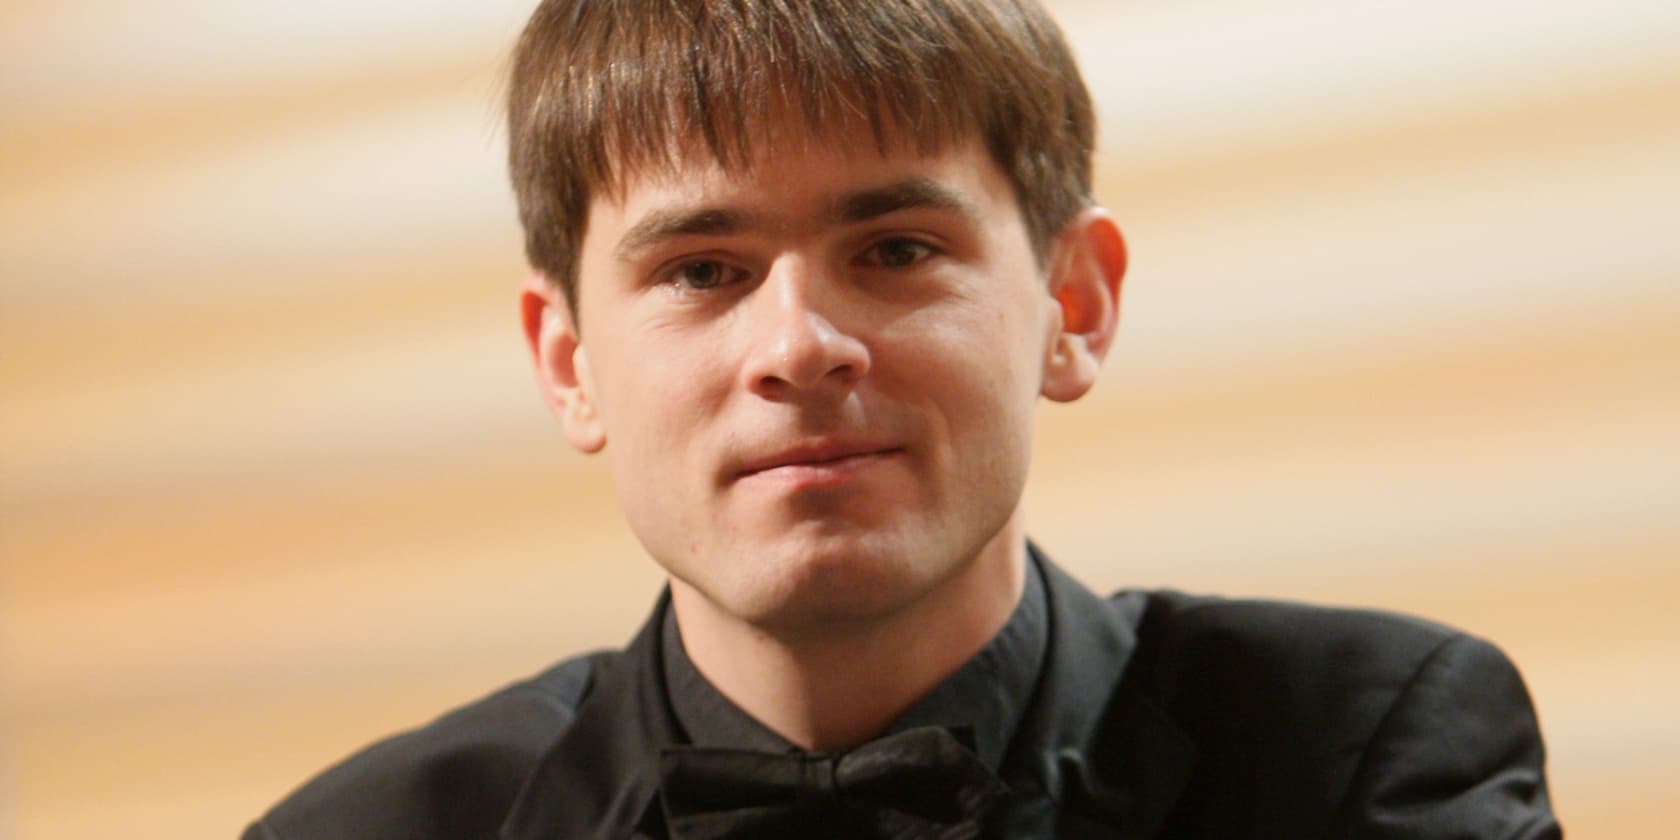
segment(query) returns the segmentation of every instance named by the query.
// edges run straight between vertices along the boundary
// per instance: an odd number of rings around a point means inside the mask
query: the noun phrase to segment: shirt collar
[[[993,771],[999,767],[1036,684],[1049,636],[1049,622],[1043,581],[1035,553],[1029,551],[1021,598],[1003,627],[977,654],[915,703],[888,727],[886,734],[926,726],[972,725],[977,755]],[[670,707],[693,745],[784,752],[799,749],[731,702],[697,670],[685,650],[673,611],[667,611],[662,624],[662,664]]]
[[[777,752],[794,751],[798,748],[759,722],[727,698],[701,674],[686,652],[673,610],[664,613],[662,632],[662,664],[669,704],[689,743],[703,747],[722,747]]]
[[[1155,837],[1198,762],[1194,742],[1161,706],[1163,643],[1139,647],[1140,629],[1150,624],[1149,598],[1140,592],[1103,600],[1069,577],[1029,545],[1030,566],[1040,577],[1046,638],[1033,694],[1014,723],[1013,745],[1007,749],[1000,775],[1015,793],[997,823],[999,837],[1104,836]],[[670,606],[667,592],[625,652],[595,657],[591,688],[563,735],[544,753],[513,804],[502,829],[503,840],[561,840],[666,836],[657,800],[659,748],[686,740],[673,709],[663,665],[663,623]],[[1056,826],[1084,827],[1071,833]]]

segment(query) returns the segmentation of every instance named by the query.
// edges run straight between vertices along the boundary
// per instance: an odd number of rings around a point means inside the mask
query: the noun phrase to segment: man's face
[[[787,139],[743,171],[728,173],[707,159],[692,161],[676,174],[631,177],[622,193],[594,199],[579,257],[577,326],[550,324],[569,335],[545,366],[568,390],[561,416],[574,443],[587,451],[606,445],[626,520],[651,555],[673,575],[731,614],[761,624],[864,618],[911,604],[986,551],[1019,550],[1016,513],[1027,472],[1034,406],[1048,375],[1054,376],[1063,314],[1033,253],[1009,182],[977,141],[953,146],[934,156],[899,150],[883,155],[867,132],[832,144]]]

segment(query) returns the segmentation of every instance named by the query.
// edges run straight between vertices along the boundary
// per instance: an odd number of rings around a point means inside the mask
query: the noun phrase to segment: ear
[[[581,342],[574,318],[558,285],[541,272],[531,272],[520,294],[520,309],[523,330],[531,353],[540,392],[561,424],[569,442],[583,453],[599,452],[606,443],[605,431],[597,412],[595,390],[586,352]]]
[[[1042,393],[1049,399],[1062,402],[1076,400],[1090,390],[1117,331],[1119,294],[1128,259],[1126,244],[1118,226],[1107,209],[1091,206],[1077,215],[1055,239],[1048,286],[1059,307],[1060,318],[1045,361]]]

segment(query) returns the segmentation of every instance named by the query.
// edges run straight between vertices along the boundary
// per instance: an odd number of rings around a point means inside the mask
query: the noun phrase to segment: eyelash
[[[943,252],[937,246],[920,239],[907,236],[891,236],[876,241],[859,254],[858,261],[874,267],[888,269],[903,269],[913,267]],[[882,263],[879,258],[883,247],[890,246],[908,246],[917,252],[908,262],[898,265],[890,265]],[[876,259],[865,259],[871,254],[875,255]]]
[[[660,276],[663,282],[682,291],[692,293],[708,292],[743,281],[750,275],[748,271],[719,259],[691,259],[676,264]],[[854,264],[886,270],[910,269],[944,252],[940,248],[919,238],[907,236],[889,236],[872,242],[853,259]],[[890,246],[901,248],[907,246],[915,252],[908,261],[896,265],[887,263],[881,259],[883,249]],[[688,271],[699,267],[710,267],[715,270],[717,279],[697,286],[684,277]]]
[[[663,274],[663,278],[665,282],[686,292],[705,292],[733,284],[748,275],[748,272],[721,260],[711,259],[694,259],[679,263]],[[684,275],[688,270],[703,266],[714,267],[718,276],[717,281],[702,285],[695,285],[686,281]]]

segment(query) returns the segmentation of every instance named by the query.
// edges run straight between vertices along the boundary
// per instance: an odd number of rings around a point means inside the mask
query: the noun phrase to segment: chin
[[[915,602],[946,577],[928,552],[911,549],[889,535],[874,534],[859,538],[788,539],[775,546],[765,546],[736,556],[756,558],[748,567],[735,569],[730,581],[714,581],[729,591],[708,592],[724,609],[757,626],[786,630],[873,621]]]

